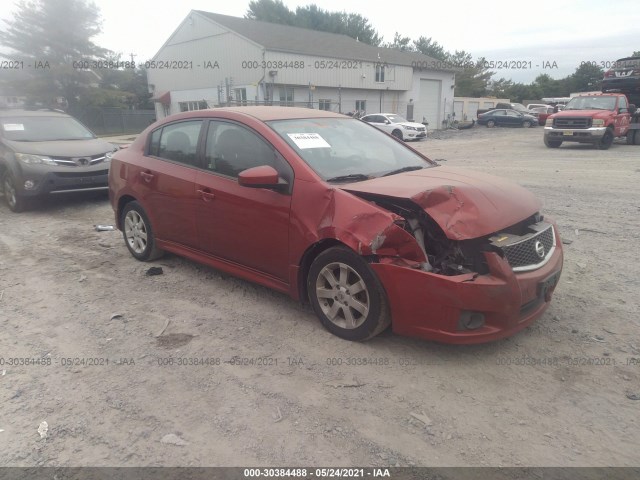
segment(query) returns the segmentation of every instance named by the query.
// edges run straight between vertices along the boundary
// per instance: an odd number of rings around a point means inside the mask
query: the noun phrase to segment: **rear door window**
[[[169,124],[155,131],[151,135],[149,150],[149,154],[155,156],[182,164],[193,166],[198,166],[197,153],[198,143],[203,120],[194,120]]]

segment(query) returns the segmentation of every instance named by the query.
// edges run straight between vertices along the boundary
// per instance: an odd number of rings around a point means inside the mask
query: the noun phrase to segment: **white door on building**
[[[467,111],[468,118],[473,119],[477,119],[477,112],[479,108],[479,102],[475,101],[477,102],[469,102],[468,105],[468,113]]]
[[[455,118],[456,120],[461,121],[465,120],[463,117],[463,112],[464,102],[462,101],[454,101],[454,110]]]
[[[415,121],[421,123],[423,122],[422,117],[423,116],[428,123],[431,130],[441,128],[440,122],[441,92],[442,85],[440,80],[433,80],[421,79],[420,84],[419,107],[415,109],[422,116],[416,115]]]

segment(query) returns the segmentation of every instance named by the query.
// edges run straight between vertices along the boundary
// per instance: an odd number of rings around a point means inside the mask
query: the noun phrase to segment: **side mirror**
[[[273,167],[266,165],[259,166],[247,169],[239,173],[238,180],[239,185],[252,188],[263,188],[277,190],[287,187],[287,183],[280,180],[278,173]]]
[[[384,120],[386,121],[384,123],[388,125],[392,123],[388,120]]]
[[[629,104],[628,111],[629,109],[629,113],[633,115],[636,112],[637,108],[635,104]]]

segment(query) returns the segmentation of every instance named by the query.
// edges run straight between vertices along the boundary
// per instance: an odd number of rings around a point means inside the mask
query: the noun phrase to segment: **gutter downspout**
[[[262,51],[263,66],[264,64],[263,70],[263,74],[261,78],[258,82],[258,87],[257,91],[258,93],[256,96],[256,104],[258,104],[259,98],[259,93],[261,86],[263,89],[263,100],[265,100],[265,94],[266,92],[264,88],[263,81],[266,75],[266,64],[265,57],[266,51],[264,48]]]

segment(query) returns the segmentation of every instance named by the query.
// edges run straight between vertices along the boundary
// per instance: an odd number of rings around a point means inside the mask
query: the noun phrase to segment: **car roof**
[[[334,112],[298,107],[268,106],[241,106],[239,107],[225,107],[202,110],[195,110],[181,115],[182,118],[198,117],[207,116],[207,113],[211,113],[211,116],[216,116],[216,112],[231,112],[250,116],[262,121],[289,119],[320,118],[350,118],[344,115]]]
[[[0,110],[0,117],[41,117],[45,116],[60,117],[69,117],[69,115],[63,112],[56,111],[47,109],[31,110],[11,109],[5,110]]]

